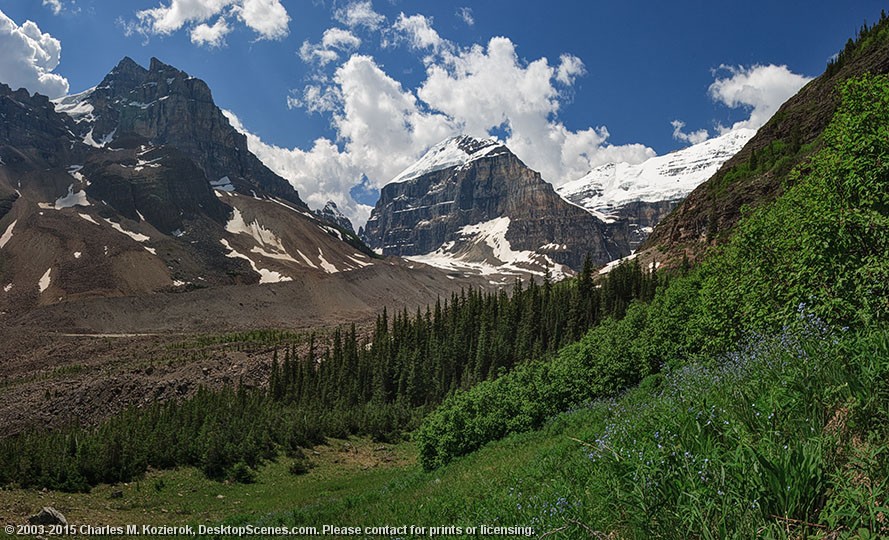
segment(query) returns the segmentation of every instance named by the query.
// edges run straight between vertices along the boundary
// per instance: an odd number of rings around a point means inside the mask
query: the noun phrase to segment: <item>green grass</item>
[[[583,538],[595,533],[623,538],[785,538],[822,537],[829,531],[846,538],[889,533],[887,456],[889,447],[883,416],[887,414],[886,376],[889,371],[889,333],[878,332],[861,336],[812,335],[798,339],[788,336],[763,340],[734,355],[711,363],[697,363],[651,378],[623,397],[557,416],[539,431],[514,434],[430,472],[404,469],[379,489],[352,492],[263,517],[259,524],[310,525],[332,523],[366,526],[388,523],[461,526],[512,525],[533,527],[535,535],[559,538]]]
[[[315,466],[306,475],[289,474],[290,459],[282,457],[259,468],[255,484],[234,484],[209,481],[195,468],[149,473],[143,480],[123,486],[124,497],[112,500],[110,493],[121,486],[100,486],[88,494],[43,493],[32,490],[1,491],[0,513],[28,514],[45,504],[55,505],[75,523],[117,524],[121,523],[258,525],[379,527],[384,526],[460,527],[503,526],[531,527],[535,537],[560,538],[779,538],[820,538],[831,532],[842,538],[868,538],[889,533],[889,459],[889,331],[827,333],[816,321],[807,335],[791,333],[760,339],[732,355],[689,364],[645,379],[639,387],[615,399],[602,400],[550,418],[540,430],[513,434],[427,473],[415,460],[417,449],[410,441],[391,446],[358,439],[332,441],[308,456]],[[439,538],[467,536],[440,534]]]
[[[392,475],[411,467],[415,450],[412,444],[383,445],[362,439],[332,439],[307,454],[312,467],[307,474],[293,475],[288,471],[293,460],[282,456],[260,468],[254,483],[248,484],[210,481],[199,469],[189,467],[163,471],[150,471],[140,480],[124,484],[96,486],[90,493],[68,493],[30,489],[0,489],[0,519],[7,523],[23,523],[25,517],[48,505],[58,508],[72,524],[113,525],[135,524],[160,525],[183,525],[218,524],[235,515],[237,522],[260,520],[269,513],[341,498],[345,494],[351,494],[378,489],[390,481]],[[122,491],[122,498],[111,497],[114,491]]]

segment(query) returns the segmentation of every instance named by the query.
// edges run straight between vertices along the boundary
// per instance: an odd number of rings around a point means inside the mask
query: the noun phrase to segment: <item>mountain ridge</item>
[[[563,272],[579,271],[587,254],[602,264],[626,253],[607,236],[602,223],[585,210],[558,197],[553,187],[527,166],[502,143],[493,139],[482,140],[466,136],[448,138],[434,146],[421,158],[381,189],[380,197],[364,230],[365,239],[372,248],[385,255],[408,256],[415,260],[457,271],[461,268],[472,273],[496,273],[497,266],[504,266],[505,271],[542,275],[548,270]],[[502,260],[497,253],[510,259]]]
[[[205,82],[152,56],[148,70],[125,56],[96,87],[76,95],[53,100],[58,110],[71,116],[78,126],[77,133],[89,145],[102,147],[117,136],[134,134],[158,145],[170,144],[193,158],[212,182],[227,177],[238,192],[249,195],[255,192],[281,197],[303,209],[307,207],[291,184],[273,172],[248,150],[246,136],[236,131],[213,100],[212,92]]]

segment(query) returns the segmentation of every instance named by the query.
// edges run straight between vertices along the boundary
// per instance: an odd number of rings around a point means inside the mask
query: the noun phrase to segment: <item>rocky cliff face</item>
[[[195,161],[211,182],[226,178],[240,193],[249,194],[253,192],[281,197],[303,208],[307,208],[292,186],[261,163],[247,148],[246,137],[235,130],[214,102],[209,88],[204,82],[153,58],[147,70],[128,58],[124,58],[97,87],[79,95],[56,100],[57,110],[69,114],[77,123],[77,132],[87,144],[99,147],[119,138],[135,135],[146,139],[153,145],[168,145],[176,148]]]
[[[142,145],[130,149],[122,148],[112,152],[94,153],[78,173],[91,181],[86,190],[88,195],[109,204],[125,217],[135,221],[145,220],[165,234],[185,231],[185,221],[197,219],[201,214],[223,224],[232,210],[215,196],[202,172],[193,161],[180,151],[171,147],[152,147]]]
[[[432,149],[415,165],[384,187],[365,229],[365,237],[370,246],[383,254],[463,258],[464,262],[487,262],[494,265],[522,263],[529,268],[549,264],[560,264],[578,271],[588,253],[596,264],[603,264],[626,254],[606,236],[603,223],[584,210],[563,200],[540,175],[523,164],[505,145],[493,140],[483,141],[467,137],[457,137],[443,142]]]
[[[340,228],[354,235],[355,233],[353,226],[349,218],[340,212],[335,202],[333,201],[328,201],[322,210],[314,210],[313,213],[320,219],[325,222]]]
[[[69,118],[57,115],[49,99],[39,94],[30,95],[26,89],[13,90],[7,85],[0,83],[0,162],[10,166],[29,161],[40,161],[52,165],[66,162],[72,155],[79,155],[83,152],[72,145],[72,130],[76,129],[74,122]]]

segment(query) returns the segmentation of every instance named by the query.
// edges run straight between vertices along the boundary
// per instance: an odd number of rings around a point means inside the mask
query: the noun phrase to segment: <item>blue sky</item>
[[[437,141],[456,132],[500,136],[524,160],[556,185],[575,178],[591,167],[612,160],[638,161],[654,153],[662,154],[743,124],[755,127],[806,80],[821,73],[827,61],[864,22],[876,20],[885,4],[874,0],[713,2],[704,0],[577,2],[510,0],[413,2],[394,0],[358,1],[212,0],[2,0],[0,10],[10,22],[0,25],[0,40],[19,39],[9,46],[0,45],[0,81],[58,94],[66,82],[72,94],[94,86],[126,54],[145,66],[153,55],[208,82],[219,106],[233,113],[232,122],[250,134],[251,150],[294,184],[313,207],[333,198],[358,222],[367,217],[369,198],[355,202],[348,194],[362,177],[373,192]],[[18,32],[32,36],[24,46]],[[25,31],[27,20],[38,28]]]

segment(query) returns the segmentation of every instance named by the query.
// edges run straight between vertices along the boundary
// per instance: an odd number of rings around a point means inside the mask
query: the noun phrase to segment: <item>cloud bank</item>
[[[136,20],[125,24],[127,33],[137,32],[145,36],[154,35],[169,35],[184,28],[188,30],[191,42],[198,46],[220,47],[225,45],[224,37],[232,31],[231,21],[239,21],[255,33],[259,40],[277,40],[288,36],[290,16],[279,0],[170,0],[168,4],[162,3],[156,7],[136,12]],[[207,23],[215,18],[213,25]]]
[[[758,129],[769,120],[783,103],[797,92],[813,78],[793,73],[784,65],[771,65],[735,66],[722,65],[713,71],[715,79],[708,89],[708,95],[715,102],[720,103],[730,108],[740,108],[750,111],[749,117],[730,126],[716,125],[715,130],[719,135],[742,128]],[[702,142],[711,137],[707,128],[688,133],[684,131],[685,123],[675,119],[671,124],[673,128],[673,138],[690,144]],[[728,76],[720,77],[721,72]]]
[[[69,85],[66,78],[52,72],[59,64],[61,57],[61,42],[49,34],[42,32],[35,22],[27,21],[20,26],[0,10],[0,75],[0,81],[15,89],[23,87],[32,92],[38,92],[52,98],[60,97],[68,93]]]

